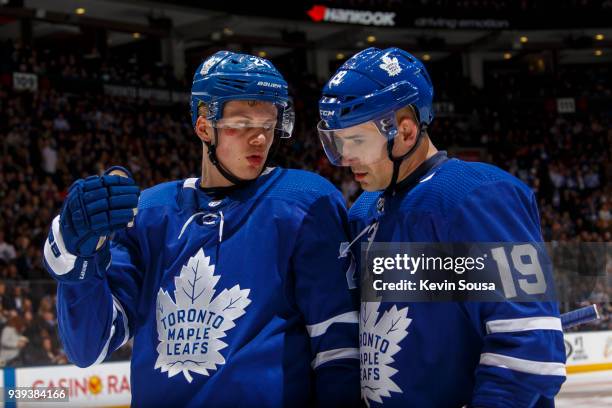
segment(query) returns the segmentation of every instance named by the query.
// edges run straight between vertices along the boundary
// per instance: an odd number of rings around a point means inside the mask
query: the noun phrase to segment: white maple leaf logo
[[[200,72],[201,75],[206,75],[212,67],[215,64],[221,59],[217,57],[212,57],[208,59],[207,59],[203,65]]]
[[[397,58],[398,57],[390,57],[386,54],[381,57],[382,64],[379,65],[381,69],[385,70],[388,74],[388,75],[392,77],[397,75],[402,72],[402,69]]]
[[[182,268],[180,275],[175,278],[174,302],[168,293],[160,288],[158,292],[156,309],[158,338],[160,342],[157,347],[158,357],[155,364],[155,369],[161,368],[162,373],[167,371],[169,378],[181,373],[190,384],[193,379],[190,372],[209,376],[209,370],[216,370],[218,365],[225,364],[225,359],[220,351],[228,345],[220,339],[226,336],[226,331],[236,326],[234,321],[245,313],[245,308],[252,302],[248,297],[250,289],[241,289],[237,284],[229,290],[225,289],[214,297],[216,285],[220,278],[219,274],[214,276],[215,266],[210,264],[210,257],[206,256],[201,248]]]
[[[391,392],[402,393],[402,389],[390,378],[399,371],[389,365],[395,361],[393,357],[401,348],[398,343],[408,335],[407,329],[412,320],[407,317],[408,307],[399,310],[395,304],[379,318],[379,310],[380,302],[362,302],[360,317],[360,352],[361,374],[361,395],[369,408],[371,400],[382,404],[382,397],[391,397]]]

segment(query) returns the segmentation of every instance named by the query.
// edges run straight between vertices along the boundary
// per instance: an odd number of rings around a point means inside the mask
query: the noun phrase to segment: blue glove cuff
[[[132,179],[134,178],[131,172],[126,168],[122,166],[111,166],[111,167],[105,170],[104,175],[109,175],[112,171],[117,170],[118,170],[125,173],[128,177]]]
[[[53,221],[49,233],[48,238],[45,243],[43,260],[47,269],[53,278],[61,282],[70,283],[76,283],[88,280],[94,276],[99,275],[99,271],[104,271],[110,263],[111,259],[110,245],[108,239],[105,243],[96,253],[88,257],[78,256],[69,252],[65,246],[59,223],[59,215]]]

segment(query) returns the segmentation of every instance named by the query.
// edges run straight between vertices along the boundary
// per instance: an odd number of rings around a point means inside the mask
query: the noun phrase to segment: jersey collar
[[[439,166],[443,163],[449,160],[446,151],[439,151],[419,165],[410,175],[396,185],[394,192],[403,192],[408,191],[415,187],[422,178],[433,169]]]

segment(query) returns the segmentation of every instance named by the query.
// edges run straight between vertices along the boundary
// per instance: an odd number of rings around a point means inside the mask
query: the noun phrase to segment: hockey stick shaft
[[[564,330],[569,328],[593,321],[599,319],[600,317],[598,313],[596,305],[593,304],[588,306],[584,307],[565,313],[560,316],[561,318],[562,326]]]

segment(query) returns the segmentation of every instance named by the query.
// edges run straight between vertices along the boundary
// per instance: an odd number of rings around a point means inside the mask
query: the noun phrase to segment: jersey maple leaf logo
[[[169,378],[181,373],[190,384],[193,379],[191,372],[209,376],[209,370],[216,370],[218,365],[225,364],[225,357],[219,352],[228,345],[221,340],[229,329],[235,327],[235,320],[245,313],[245,308],[252,302],[248,297],[250,289],[241,289],[237,284],[229,290],[225,289],[215,296],[215,287],[221,277],[214,274],[215,266],[210,264],[210,257],[206,257],[202,248],[182,268],[180,275],[175,278],[174,302],[168,293],[160,288],[157,297],[157,327],[159,343],[157,347],[158,357],[155,364],[155,369],[161,368],[162,373],[167,371]]]
[[[391,397],[391,392],[402,393],[401,389],[391,378],[398,370],[390,366],[394,361],[393,356],[402,349],[399,345],[400,341],[406,337],[408,333],[407,329],[412,320],[407,317],[408,307],[399,310],[395,304],[379,317],[379,311],[380,302],[362,302],[360,318],[360,352],[361,374],[361,395],[369,408],[371,400],[382,404],[382,397]]]

